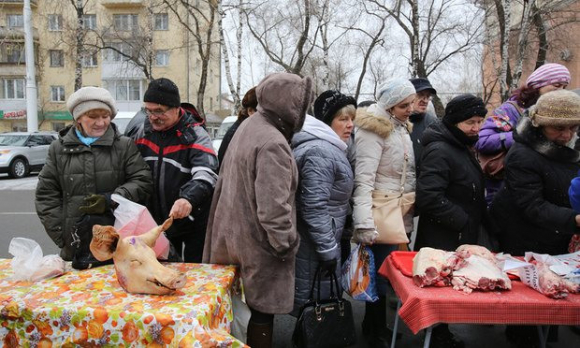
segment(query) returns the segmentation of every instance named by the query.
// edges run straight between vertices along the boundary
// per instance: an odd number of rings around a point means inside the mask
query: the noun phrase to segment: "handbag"
[[[313,281],[310,293],[309,300],[301,307],[300,312],[293,334],[292,339],[294,346],[299,348],[334,347],[345,347],[356,343],[356,335],[354,322],[351,305],[349,301],[343,300],[335,273],[330,274],[331,287],[329,299],[320,299],[320,286],[322,274],[319,266],[316,272]],[[315,284],[318,281],[318,288],[316,300],[313,296]],[[336,295],[334,292],[334,287],[336,287]]]
[[[403,216],[412,212],[415,200],[415,192],[403,193],[406,180],[406,176],[408,159],[408,155],[406,152],[403,167],[400,185],[400,192],[390,193],[376,190],[372,192],[372,213],[378,236],[374,243],[383,244],[398,244],[409,243],[404,221]]]
[[[113,263],[113,259],[102,261],[97,260],[90,251],[90,244],[93,236],[92,229],[95,224],[112,226],[115,222],[115,218],[112,212],[108,211],[103,214],[84,214],[78,219],[73,228],[72,236],[73,240],[71,244],[75,249],[72,261],[72,267],[79,270],[92,268]]]

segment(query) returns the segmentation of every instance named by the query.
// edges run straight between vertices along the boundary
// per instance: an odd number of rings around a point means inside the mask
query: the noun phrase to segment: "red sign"
[[[26,110],[18,110],[20,111],[4,112],[3,114],[3,118],[6,119],[25,119],[26,117]]]

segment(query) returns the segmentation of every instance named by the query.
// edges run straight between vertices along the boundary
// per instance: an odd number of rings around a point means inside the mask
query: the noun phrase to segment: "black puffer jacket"
[[[204,233],[214,188],[217,178],[218,161],[209,136],[203,127],[198,123],[190,112],[181,108],[181,116],[177,124],[169,130],[163,131],[154,131],[148,119],[144,121],[144,127],[132,135],[143,157],[151,169],[154,181],[154,190],[151,202],[148,206],[153,218],[160,224],[167,218],[175,201],[180,198],[186,198],[193,207],[191,215],[192,219],[187,218],[176,220],[167,232],[169,237],[175,237],[189,233]]]
[[[503,187],[495,196],[490,209],[491,215],[500,229],[500,242],[502,251],[517,255],[523,255],[527,250],[539,253],[558,254],[566,253],[568,244],[573,234],[580,232],[575,222],[576,214],[569,204],[568,190],[571,180],[576,177],[580,167],[580,152],[565,146],[560,146],[547,140],[540,129],[533,126],[529,118],[525,117],[519,123],[514,134],[515,143],[510,149],[505,162],[506,176]]]
[[[140,204],[145,204],[152,192],[152,180],[150,171],[131,139],[117,134],[116,127],[112,122],[106,133],[90,146],[86,146],[78,139],[74,127],[70,126],[61,131],[59,139],[51,144],[46,163],[39,175],[39,180],[36,190],[36,211],[47,233],[61,250],[60,255],[64,260],[71,260],[75,249],[71,246],[73,226],[82,214],[78,209],[84,202],[84,198],[90,194],[118,194]]]
[[[320,261],[335,259],[340,266],[340,241],[349,207],[349,200],[353,191],[354,179],[352,169],[346,155],[346,145],[329,126],[311,116],[307,116],[303,129],[293,137],[292,143],[293,151],[299,171],[299,184],[296,196],[296,205],[298,221],[297,225],[300,236],[300,244],[296,258],[295,314],[301,305],[307,301],[316,270]],[[321,283],[321,296],[328,296],[330,288],[330,281],[326,280]],[[337,275],[340,280],[340,267],[337,267]]]
[[[415,245],[415,251],[425,246],[446,250],[455,250],[460,244],[476,244],[479,230],[487,222],[486,215],[486,204],[484,198],[484,190],[483,173],[471,149],[456,138],[442,121],[431,125],[424,133],[422,141],[424,147],[420,165],[419,176],[417,181],[416,204],[420,210],[420,215],[417,235]]]

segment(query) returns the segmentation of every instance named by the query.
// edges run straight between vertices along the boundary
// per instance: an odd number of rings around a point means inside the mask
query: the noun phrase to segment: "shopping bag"
[[[304,348],[314,348],[321,347],[328,348],[349,346],[356,343],[356,335],[351,305],[348,301],[343,299],[339,291],[338,281],[334,273],[330,273],[331,283],[330,299],[320,299],[320,284],[322,276],[322,271],[318,268],[311,288],[309,300],[301,307],[300,314],[296,323],[292,338],[295,347]],[[318,289],[317,296],[314,298],[314,285],[318,281]]]
[[[146,207],[131,201],[117,194],[112,194],[111,199],[119,204],[117,208],[114,211],[115,221],[114,226],[121,238],[129,236],[137,236],[147,232],[156,227],[157,224]],[[161,234],[157,240],[153,249],[155,252],[158,259],[168,259],[170,248],[170,243],[165,234]]]
[[[341,279],[342,287],[346,293],[350,295],[355,300],[371,302],[378,300],[378,296],[376,288],[376,274],[374,262],[374,256],[369,247],[357,244],[342,267],[342,275]]]
[[[372,212],[378,236],[374,243],[381,244],[394,244],[409,243],[404,221],[403,216],[411,212],[414,207],[415,197],[415,192],[403,193],[387,193],[375,191],[372,194]]]
[[[75,269],[81,270],[93,268],[114,263],[112,259],[103,261],[100,261],[95,258],[90,249],[90,244],[93,237],[93,225],[113,225],[116,219],[109,210],[102,214],[83,214],[75,223],[73,227],[71,247],[72,245],[74,248],[74,254],[72,260],[72,267]]]

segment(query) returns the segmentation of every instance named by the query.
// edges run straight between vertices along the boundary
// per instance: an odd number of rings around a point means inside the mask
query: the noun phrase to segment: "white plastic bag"
[[[120,205],[114,210],[115,221],[114,226],[121,238],[129,236],[137,236],[147,232],[156,227],[157,225],[155,221],[146,207],[137,203],[131,201],[117,194],[112,194],[111,199]],[[165,234],[161,234],[157,240],[154,248],[157,258],[163,259],[167,259],[170,248],[170,244]]]
[[[232,304],[233,314],[234,318],[231,324],[231,334],[236,338],[245,344],[247,341],[247,330],[249,322],[251,315],[251,311],[246,303],[244,294],[243,289],[242,281],[243,280],[239,279],[239,288],[233,291],[232,300]]]
[[[31,239],[18,237],[12,239],[9,246],[9,253],[14,256],[11,262],[12,268],[14,272],[12,279],[19,281],[37,281],[62,275],[66,270],[66,265],[63,259],[57,255],[50,255],[44,256],[40,245],[35,241]]]

